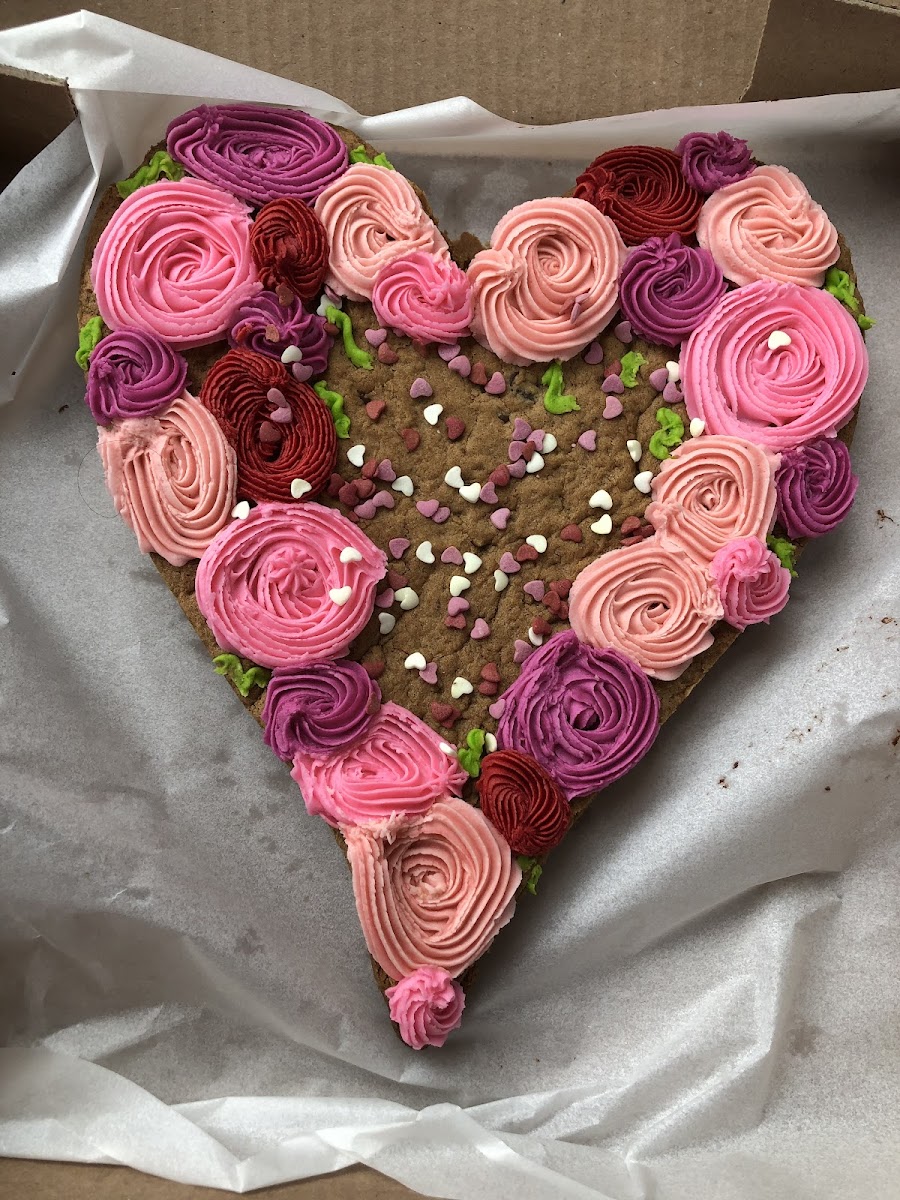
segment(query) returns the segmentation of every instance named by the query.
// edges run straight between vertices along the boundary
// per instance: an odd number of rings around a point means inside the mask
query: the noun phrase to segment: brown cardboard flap
[[[76,111],[65,81],[0,67],[0,190],[4,187],[20,168],[34,157],[74,119]]]

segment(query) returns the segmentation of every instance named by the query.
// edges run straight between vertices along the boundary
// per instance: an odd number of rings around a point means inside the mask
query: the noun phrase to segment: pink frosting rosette
[[[708,433],[739,436],[777,451],[789,449],[820,436],[832,436],[849,420],[865,385],[868,371],[866,347],[856,322],[839,301],[825,291],[763,281],[729,292],[700,324],[683,347],[680,362],[683,389],[689,417],[703,419]]]
[[[379,271],[372,294],[372,306],[381,324],[423,343],[453,344],[468,334],[472,316],[472,302],[467,275],[451,259],[437,259],[421,250],[390,260]]]
[[[91,282],[103,320],[113,331],[131,326],[154,333],[176,348],[191,348],[216,341],[227,334],[235,309],[261,288],[249,248],[250,210],[244,203],[204,180],[187,177],[177,182],[161,181],[140,188],[120,204],[101,234],[91,260]]]
[[[697,437],[682,444],[663,462],[652,482],[652,501],[644,514],[663,542],[679,547],[702,565],[706,565],[718,550],[733,539],[751,536],[764,540],[773,525],[776,501],[775,474],[779,461],[778,456],[743,439],[719,435]]]
[[[335,510],[307,501],[303,504],[263,503],[254,507],[246,518],[230,522],[209,545],[198,566],[195,583],[196,601],[220,647],[271,669],[342,657],[373,613],[375,587],[386,571],[386,556],[359,528]]]
[[[451,1032],[460,1026],[466,999],[462,988],[444,969],[433,967],[421,967],[385,991],[391,1018],[397,1024],[403,1041],[416,1051],[427,1045],[441,1047]]]
[[[714,192],[705,203],[700,213],[697,235],[699,245],[710,251],[726,277],[740,286],[765,278],[815,288],[822,287],[826,271],[839,257],[838,234],[822,207],[812,199],[802,181],[785,168],[775,165],[758,167],[749,175]]]
[[[483,955],[497,933],[513,916],[521,872],[507,843],[479,810],[458,797],[438,800],[425,815],[388,829],[359,826],[343,827],[358,914],[370,954],[392,980],[400,980],[423,967],[436,967],[455,977]]]
[[[586,201],[572,197],[533,200],[516,206],[503,216],[493,231],[490,248],[476,253],[468,269],[474,304],[472,327],[475,338],[506,362],[519,365],[573,357],[602,331],[618,307],[618,277],[627,251],[614,222]]]
[[[730,542],[717,552],[710,563],[709,572],[718,589],[724,611],[724,619],[731,625],[741,630],[754,623],[766,622],[786,605],[791,577],[787,568],[783,567],[777,557],[758,537],[743,537]]]
[[[396,815],[417,816],[428,812],[435,800],[458,793],[468,776],[455,757],[441,750],[441,741],[431,728],[404,707],[389,702],[382,705],[362,736],[350,747],[326,757],[300,749],[294,756],[292,774],[300,789],[310,815],[321,815],[330,825],[389,824]]]

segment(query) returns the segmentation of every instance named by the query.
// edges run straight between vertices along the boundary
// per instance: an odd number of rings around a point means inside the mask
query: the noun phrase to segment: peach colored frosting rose
[[[705,203],[700,214],[697,235],[700,246],[709,250],[727,278],[740,285],[766,278],[816,288],[822,286],[826,269],[839,258],[838,234],[821,206],[812,199],[802,181],[785,168],[773,165],[759,167],[748,176],[714,192]]]
[[[179,182],[161,181],[140,188],[120,204],[99,238],[91,264],[91,282],[102,318],[113,331],[127,327],[148,330],[178,349],[201,346],[226,336],[235,309],[261,288],[250,251],[250,207],[213,184],[186,176]]]
[[[142,553],[155,551],[176,567],[201,556],[219,531],[228,523],[235,500],[236,478],[235,456],[213,416],[186,391],[157,416],[116,420],[99,430],[98,450],[103,464],[107,485],[118,511],[135,533]]]
[[[422,967],[385,991],[391,1018],[397,1024],[403,1041],[417,1051],[427,1045],[441,1047],[451,1032],[460,1027],[465,1001],[463,989],[445,970],[433,967]]]
[[[662,544],[656,535],[640,543],[606,553],[585,568],[576,578],[569,596],[571,626],[580,640],[597,647],[614,647],[632,659],[650,675],[663,680],[676,679],[694,657],[712,645],[711,626],[723,615],[719,598],[702,568],[681,550]]]
[[[387,823],[398,814],[412,816],[427,813],[436,799],[458,793],[467,777],[456,757],[441,750],[441,740],[430,727],[405,708],[393,703],[385,703],[353,746],[326,757],[298,750],[293,761],[292,776],[299,786],[310,814],[322,816],[331,826]]]
[[[372,294],[372,306],[381,324],[423,343],[453,344],[468,334],[472,316],[472,303],[467,275],[451,259],[437,259],[421,250],[390,260],[379,272]]]
[[[520,204],[504,215],[493,231],[490,248],[476,253],[468,269],[474,304],[473,331],[477,339],[506,362],[520,365],[570,358],[584,348],[607,324],[618,306],[618,278],[627,250],[613,221],[585,201],[571,197],[539,199]]]
[[[483,954],[499,930],[512,918],[521,872],[507,843],[478,809],[457,798],[438,800],[427,814],[391,830],[351,826],[344,829],[357,909],[369,952],[391,978],[398,981],[425,966],[441,968],[455,978]]]
[[[321,193],[315,203],[315,211],[325,228],[330,248],[329,267],[325,282],[335,291],[357,301],[371,298],[376,278],[382,267],[394,258],[419,250],[443,259],[449,257],[446,241],[424,208],[412,185],[398,172],[375,165],[356,163]]]

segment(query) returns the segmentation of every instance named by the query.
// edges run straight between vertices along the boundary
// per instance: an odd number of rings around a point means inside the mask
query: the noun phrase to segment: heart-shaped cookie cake
[[[448,244],[419,190],[357,136],[295,110],[232,105],[191,109],[170,124],[165,144],[103,198],[90,234],[81,293],[79,353],[111,497],[280,757],[289,764],[307,810],[332,825],[349,862],[363,936],[401,1036],[410,1046],[441,1045],[460,1022],[470,972],[589,800],[640,761],[665,721],[742,629],[785,606],[798,545],[833,528],[848,512],[856,487],[846,446],[867,373],[865,318],[847,249],[823,210],[787,168],[756,163],[745,142],[726,133],[687,133],[674,149],[635,145],[603,152],[575,179],[572,194],[521,203],[500,219],[486,247],[468,234]]]

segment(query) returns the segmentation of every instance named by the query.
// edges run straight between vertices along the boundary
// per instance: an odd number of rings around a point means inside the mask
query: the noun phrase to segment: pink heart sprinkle
[[[601,390],[607,394],[615,394],[619,395],[624,393],[625,387],[619,375],[609,375],[604,380],[601,386]]]
[[[489,481],[482,486],[479,497],[482,502],[489,504],[497,503],[498,498],[496,492],[495,485]]]
[[[432,518],[438,510],[439,506],[439,502],[434,499],[416,502],[416,507],[420,514],[426,518]]]
[[[297,381],[302,383],[306,382],[311,378],[313,371],[311,366],[302,362],[296,362],[291,365],[292,374]]]
[[[258,434],[260,442],[267,444],[274,444],[280,442],[283,436],[283,431],[268,420],[264,420],[261,424],[259,428]]]
[[[413,382],[409,390],[410,397],[414,399],[425,398],[430,398],[433,394],[433,390],[428,380],[422,377],[417,377]]]
[[[395,598],[393,589],[387,588],[376,596],[375,601],[375,606],[379,608],[389,608],[392,604]]]
[[[496,720],[500,720],[505,709],[506,701],[504,697],[500,697],[489,706],[488,710],[490,715]]]
[[[514,463],[522,458],[525,450],[526,442],[518,440],[514,440],[510,442],[508,452],[509,462]]]
[[[509,508],[501,508],[494,511],[490,514],[491,523],[499,530],[504,530],[507,525],[509,517],[511,514]]]
[[[462,565],[463,561],[462,553],[454,546],[449,546],[441,553],[440,560],[444,564]]]
[[[515,639],[514,644],[514,663],[519,664],[523,664],[535,648],[531,644],[520,639]]]
[[[616,325],[613,331],[616,337],[625,344],[629,344],[633,339],[633,333],[631,323],[627,320],[623,320]]]
[[[663,399],[668,403],[677,403],[683,401],[683,394],[676,383],[671,381],[665,385],[663,392]]]
[[[433,686],[437,684],[437,666],[436,662],[429,662],[424,669],[420,669],[418,673],[421,680],[425,683]]]
[[[546,435],[544,430],[540,429],[537,429],[532,431],[526,440],[530,443],[540,452],[542,449],[544,439]]]
[[[448,368],[458,374],[465,379],[471,374],[471,364],[469,358],[464,355],[459,355],[448,361]]]
[[[383,328],[376,329],[365,329],[364,336],[368,343],[374,347],[380,346],[387,339],[387,330]]]
[[[657,369],[650,373],[649,377],[649,381],[652,387],[659,392],[663,391],[669,380],[667,368],[663,367]]]
[[[525,460],[521,458],[517,461],[509,463],[508,469],[510,476],[520,479],[523,478],[526,473],[527,464]]]
[[[442,360],[448,363],[460,354],[460,345],[457,343],[450,345],[442,345],[438,347],[438,354]]]
[[[485,390],[488,394],[495,395],[503,395],[506,390],[506,381],[504,376],[498,371],[493,373],[489,381],[485,386]]]
[[[577,440],[577,445],[588,452],[594,452],[596,449],[596,441],[597,437],[596,430],[591,429],[583,432]]]
[[[516,417],[514,424],[512,438],[518,441],[523,441],[527,440],[532,430],[530,423],[522,417]]]
[[[272,421],[283,424],[291,423],[293,419],[293,414],[291,408],[287,405],[276,408],[270,415]]]
[[[598,365],[603,362],[604,352],[602,345],[595,340],[587,349],[583,355],[583,361],[589,365]]]
[[[393,482],[397,477],[390,459],[384,459],[379,464],[376,473],[376,478],[385,482]]]
[[[619,416],[623,411],[623,404],[618,398],[608,395],[602,415],[606,419],[612,419]]]
[[[490,635],[490,627],[484,619],[480,617],[476,619],[470,632],[470,638],[474,640],[482,640]]]
[[[449,616],[456,616],[469,610],[470,606],[469,601],[461,596],[450,598],[447,607],[447,612]]]
[[[499,564],[500,569],[507,575],[515,574],[521,570],[521,566],[508,550],[501,557]]]
[[[407,538],[398,537],[394,538],[389,541],[389,551],[392,559],[398,560],[402,558],[411,543]]]
[[[279,389],[273,387],[267,390],[267,400],[271,403],[277,406],[285,406],[287,403],[285,396]]]
[[[379,490],[372,498],[372,502],[376,508],[393,509],[395,505],[394,497],[391,492],[384,490]]]
[[[441,506],[433,516],[432,520],[437,524],[442,524],[447,521],[451,513],[450,507],[445,506]]]
[[[368,499],[354,508],[354,514],[362,519],[371,520],[376,515],[377,509],[373,499]]]
[[[523,590],[526,594],[533,598],[535,601],[539,602],[543,599],[545,592],[545,584],[540,580],[533,580],[525,584]]]

